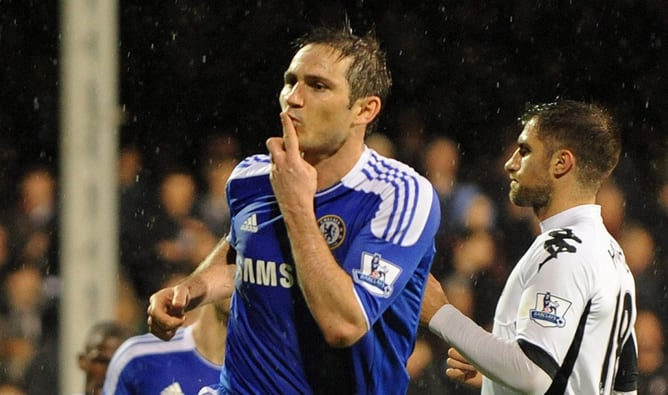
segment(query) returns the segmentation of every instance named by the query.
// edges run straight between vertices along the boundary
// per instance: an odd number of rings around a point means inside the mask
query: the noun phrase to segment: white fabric
[[[620,346],[634,339],[633,330],[635,319],[635,284],[620,247],[605,229],[600,214],[600,205],[583,205],[562,212],[540,223],[542,232],[512,271],[497,305],[492,337],[461,319],[448,323],[456,315],[444,308],[430,327],[471,359],[490,378],[484,380],[482,394],[514,394],[518,392],[543,393],[545,389],[541,379],[535,388],[526,389],[527,381],[535,379],[536,369],[527,366],[526,360],[517,356],[517,340],[522,339],[540,348],[559,365],[563,363],[587,304],[591,303],[590,312],[586,319],[582,342],[565,390],[565,394],[599,394],[599,384],[604,376],[601,394],[611,394],[615,372],[619,362],[616,356]],[[609,341],[614,328],[615,341]],[[607,362],[607,372],[602,371]],[[510,361],[502,364],[509,357]]]

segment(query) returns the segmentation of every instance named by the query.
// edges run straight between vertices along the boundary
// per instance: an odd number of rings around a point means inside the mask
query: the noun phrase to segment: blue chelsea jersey
[[[357,164],[340,182],[315,195],[316,216],[322,234],[339,264],[353,279],[355,293],[365,314],[370,330],[353,346],[341,349],[329,347],[308,308],[298,285],[287,232],[269,180],[271,165],[268,155],[251,156],[239,164],[228,181],[228,195],[233,225],[228,239],[237,254],[236,289],[232,300],[227,339],[226,358],[220,382],[228,392],[246,394],[307,394],[311,393],[362,394],[405,393],[409,379],[405,366],[414,346],[423,291],[434,255],[434,239],[440,220],[439,202],[430,183],[407,165],[381,156],[367,148]]]
[[[106,374],[103,391],[103,395],[149,395],[156,394],[184,395],[197,394],[200,388],[215,381],[220,374],[220,366],[207,360],[197,351],[192,332],[193,326],[179,329],[170,341],[164,341],[149,333],[131,338],[125,341],[114,354]]]

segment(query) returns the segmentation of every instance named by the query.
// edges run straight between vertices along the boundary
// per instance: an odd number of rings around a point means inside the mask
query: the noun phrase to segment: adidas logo
[[[258,230],[256,214],[253,214],[247,218],[246,219],[242,224],[240,230],[250,232],[255,234]]]
[[[184,395],[184,393],[178,382],[175,382],[161,391],[160,395]]]

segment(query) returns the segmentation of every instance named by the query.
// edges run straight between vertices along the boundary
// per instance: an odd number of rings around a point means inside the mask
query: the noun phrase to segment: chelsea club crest
[[[326,215],[318,219],[318,223],[320,230],[324,237],[330,249],[335,249],[340,246],[344,239],[346,231],[345,225],[343,221],[339,216],[333,215]]]

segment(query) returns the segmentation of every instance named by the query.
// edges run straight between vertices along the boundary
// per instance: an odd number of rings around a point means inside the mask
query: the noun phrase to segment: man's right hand
[[[184,324],[185,316],[185,310],[189,300],[188,289],[184,286],[176,286],[162,289],[153,294],[150,298],[150,303],[147,312],[148,317],[147,322],[149,330],[153,334],[163,340],[169,340],[174,336],[177,329]]]
[[[456,349],[451,347],[448,351],[448,356],[447,363],[448,367],[445,374],[450,378],[454,380],[475,388],[480,388],[482,385],[482,375],[474,366],[469,363],[467,359],[460,354]]]

